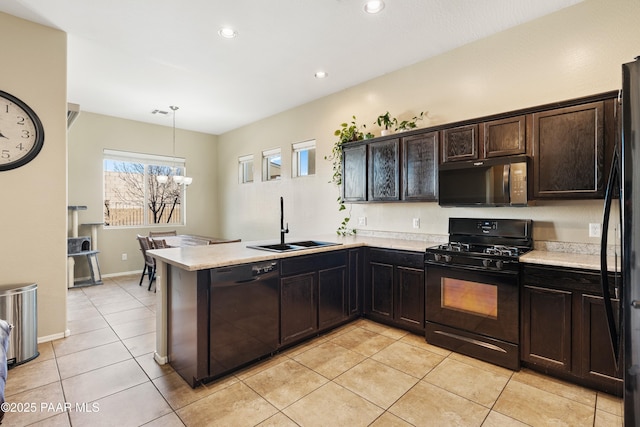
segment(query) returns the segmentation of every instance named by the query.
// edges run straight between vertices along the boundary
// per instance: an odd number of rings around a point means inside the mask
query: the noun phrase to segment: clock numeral
[[[32,136],[31,135],[29,130],[22,130],[22,134],[21,137],[27,139],[28,139]]]
[[[17,120],[16,124],[19,125],[24,126],[25,122],[25,117],[23,116],[17,116]]]
[[[15,148],[21,151],[24,151],[25,149],[22,143],[19,143],[19,144],[15,146]]]
[[[2,152],[0,152],[0,158],[5,159],[9,159],[11,157],[10,154],[9,150],[2,150]]]

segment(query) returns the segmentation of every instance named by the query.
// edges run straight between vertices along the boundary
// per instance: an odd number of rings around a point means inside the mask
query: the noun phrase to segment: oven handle
[[[438,263],[429,261],[425,261],[425,266],[430,266],[437,267],[450,270],[464,272],[478,272],[488,274],[493,274],[514,276],[514,277],[519,275],[519,271],[491,270],[486,268],[470,266],[454,266],[447,264]]]

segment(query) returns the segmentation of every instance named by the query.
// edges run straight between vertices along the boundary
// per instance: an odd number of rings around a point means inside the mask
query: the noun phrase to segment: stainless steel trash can
[[[37,342],[37,284],[23,284],[19,285],[0,285],[0,319],[3,319],[13,326],[10,336],[7,358],[8,365],[18,365],[29,361],[35,358],[39,355]]]

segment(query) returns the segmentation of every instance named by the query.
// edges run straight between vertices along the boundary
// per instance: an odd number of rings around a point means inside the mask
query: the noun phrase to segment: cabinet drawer
[[[283,259],[281,262],[281,276],[286,276],[332,268],[340,266],[346,266],[347,260],[345,250],[340,250],[338,251],[331,251],[320,254],[306,255]]]
[[[376,248],[371,248],[369,251],[369,261],[398,265],[420,269],[424,269],[424,253],[420,252],[416,252],[399,250],[391,250]]]
[[[578,291],[595,295],[602,295],[599,271],[575,269],[574,268],[552,267],[536,266],[525,263],[524,270],[524,279],[527,284],[541,287],[574,291]],[[615,297],[615,290],[616,276],[619,283],[621,279],[620,274],[609,273],[610,297]]]

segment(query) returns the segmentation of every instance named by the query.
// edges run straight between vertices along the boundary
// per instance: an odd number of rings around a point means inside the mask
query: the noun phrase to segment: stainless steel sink
[[[299,241],[290,243],[282,244],[251,245],[247,246],[247,247],[255,249],[268,251],[275,252],[282,252],[295,251],[320,247],[330,246],[341,245],[341,243],[328,242],[323,241],[311,240],[306,240],[304,241]]]

